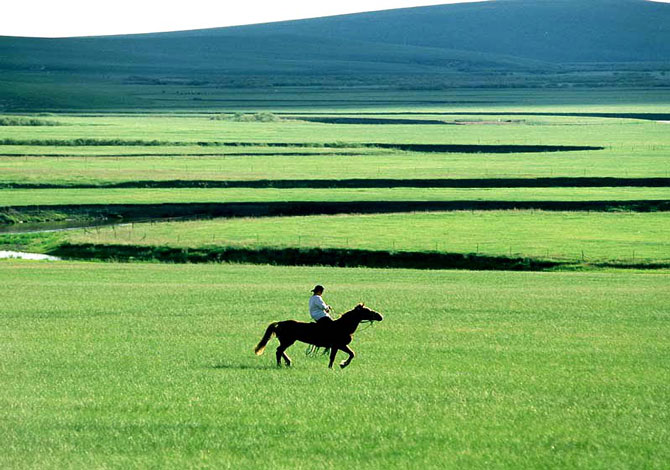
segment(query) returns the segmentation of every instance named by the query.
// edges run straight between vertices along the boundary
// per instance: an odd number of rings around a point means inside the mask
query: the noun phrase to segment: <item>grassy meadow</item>
[[[664,90],[475,90],[404,92],[373,91],[321,93],[277,93],[275,102],[256,89],[237,94],[219,90],[190,110],[191,94],[182,93],[174,109],[97,112],[93,101],[86,112],[0,115],[0,249],[50,253],[92,246],[112,252],[120,248],[194,250],[241,248],[257,251],[319,249],[374,251],[426,256],[469,255],[566,261],[550,272],[473,271],[474,264],[461,270],[345,268],[232,263],[102,262],[0,260],[3,301],[0,305],[0,468],[278,468],[665,468],[670,458],[668,423],[670,264],[670,125],[650,117],[668,115],[670,99]],[[385,315],[385,321],[357,334],[352,346],[358,355],[348,370],[327,370],[324,357],[305,357],[303,344],[292,346],[293,369],[275,368],[272,342],[263,358],[251,352],[269,322],[288,318],[307,320],[306,299],[315,283],[326,285],[325,298],[340,314],[362,301]],[[240,122],[226,117],[235,112],[273,111],[278,120]],[[574,151],[538,151],[539,146],[589,146],[595,149]],[[133,85],[147,102],[161,99],[149,85]],[[364,123],[310,122],[302,119],[373,119]],[[51,232],[72,223],[88,226]]]
[[[15,144],[0,146],[2,174],[0,204],[19,212],[28,205],[46,211],[53,205],[75,208],[82,205],[184,205],[245,203],[396,203],[396,214],[324,216],[204,220],[133,225],[130,230],[112,228],[68,233],[63,239],[71,243],[124,244],[197,248],[211,246],[357,248],[372,250],[431,251],[585,261],[668,262],[668,219],[665,211],[651,214],[586,212],[545,213],[545,202],[613,202],[627,212],[626,204],[647,201],[666,203],[670,198],[668,181],[636,184],[636,179],[668,178],[669,125],[642,119],[593,117],[599,113],[618,115],[662,110],[645,105],[577,107],[548,105],[534,108],[508,107],[485,108],[472,106],[459,111],[413,108],[411,112],[393,108],[314,112],[278,114],[274,122],[238,122],[216,113],[132,115],[62,115],[41,118],[58,122],[60,126],[0,126],[0,138]],[[417,151],[378,147],[371,144],[472,144],[489,146],[522,145],[591,145],[603,149],[587,151],[512,153]],[[437,214],[403,213],[402,202],[422,203],[453,202],[490,204],[493,210],[500,201],[513,204],[536,203],[533,211],[483,211],[473,204],[473,212],[446,212]],[[300,121],[317,116],[330,118],[363,116],[380,120],[378,124],[334,124]],[[546,187],[514,187],[547,178]],[[470,180],[463,188],[430,187]],[[413,124],[383,124],[384,120],[403,118]],[[229,183],[251,187],[206,187]],[[32,247],[47,247],[53,243],[31,243]],[[540,115],[514,115],[536,111]],[[496,184],[509,187],[477,187]],[[610,187],[599,181],[608,178]],[[110,187],[119,183],[130,187]]]
[[[670,226],[665,213],[608,213],[521,211],[452,211],[449,212],[254,218],[219,219],[175,222],[127,224],[121,227],[105,227],[68,233],[67,240],[74,243],[119,244],[196,248],[206,246],[241,246],[254,248],[299,246],[305,248],[352,248],[388,251],[429,251],[453,253],[477,253],[486,255],[581,261],[670,261]]]
[[[644,177],[669,177],[667,159],[669,149],[668,124],[645,120],[592,117],[561,116],[578,109],[585,114],[605,109],[612,113],[635,110],[647,111],[646,105],[607,107],[595,106],[579,108],[552,106],[539,107],[537,112],[556,114],[551,116],[517,116],[512,113],[530,110],[522,107],[488,107],[490,113],[511,112],[507,115],[446,115],[419,108],[404,116],[394,107],[367,111],[380,120],[403,117],[417,122],[443,120],[445,125],[349,124],[329,124],[292,120],[301,116],[282,114],[280,122],[239,122],[211,119],[215,114],[198,114],[130,116],[74,115],[45,118],[60,122],[63,126],[0,126],[0,183],[60,184],[65,186],[76,183],[103,184],[114,182],[184,180],[253,180],[379,178],[408,179],[437,178]],[[374,143],[393,144],[437,144],[495,146],[506,145],[572,145],[604,147],[605,150],[538,153],[491,153],[481,149],[474,153],[415,152],[360,146]],[[469,107],[467,112],[486,113],[487,108]],[[356,112],[344,111],[345,115],[356,116]]]
[[[53,189],[14,189],[0,190],[0,206],[91,204],[136,204],[159,203],[258,202],[332,201],[336,202],[359,201],[598,201],[657,200],[662,201],[670,199],[670,187],[631,187],[611,188],[441,188],[411,188],[303,189],[241,188],[230,189],[164,188],[157,189],[149,188]]]
[[[75,155],[77,148],[58,147],[48,151],[63,153],[53,158],[26,156],[44,153],[44,148],[30,147],[19,151],[28,153],[24,156],[0,156],[3,183],[47,183],[65,185],[77,183],[103,184],[111,182],[185,180],[278,180],[303,178],[321,180],[356,178],[383,178],[406,179],[437,178],[529,178],[554,177],[670,177],[666,164],[667,146],[656,150],[573,152],[545,154],[486,155],[474,154],[421,154],[410,152],[377,151],[373,153],[359,149],[324,152],[320,149],[291,149],[296,155],[288,155],[279,148],[263,148],[265,155],[247,153],[222,155],[218,153],[207,157],[199,156],[202,149],[193,149],[177,155],[162,156],[160,147],[150,149],[155,153],[137,157],[125,157],[121,152],[127,151],[127,147],[114,148],[102,156],[97,149],[86,148],[89,156]]]
[[[248,468],[263,465],[273,468],[418,468],[548,468],[663,468],[669,459],[668,436],[668,303],[668,274],[632,272],[574,273],[527,273],[258,267],[245,265],[188,265],[1,261],[0,278],[5,289],[0,318],[3,334],[0,465],[4,468]],[[301,345],[288,350],[295,362],[293,370],[276,370],[271,350],[259,358],[250,351],[270,321],[305,317],[304,302],[312,283],[327,282],[326,299],[341,313],[361,300],[385,315],[385,321],[357,334],[352,345],[358,356],[347,370],[327,370],[325,357],[307,358]]]

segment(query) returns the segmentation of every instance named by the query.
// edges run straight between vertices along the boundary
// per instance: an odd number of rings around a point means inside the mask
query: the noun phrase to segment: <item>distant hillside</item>
[[[215,36],[223,31],[245,35],[254,34],[282,34],[286,33],[331,38],[345,38],[382,43],[462,50],[519,57],[557,63],[586,62],[607,62],[670,61],[670,4],[639,0],[495,0],[490,2],[455,4],[385,11],[224,29],[203,30],[199,34]]]
[[[270,32],[219,29],[214,31],[200,31],[170,34],[60,39],[0,38],[1,68],[7,70],[42,70],[66,72],[96,72],[140,74],[187,74],[204,76],[221,73],[234,74],[330,74],[437,73],[458,70],[528,70],[552,67],[539,61],[495,54],[378,42],[347,38],[323,37],[313,34],[292,34],[288,31]]]
[[[487,2],[404,9],[239,27],[140,35],[57,39],[0,37],[0,110],[73,107],[139,106],[153,107],[157,102],[141,98],[148,93],[136,87],[159,86],[174,85],[193,87],[307,85],[371,85],[388,87],[519,86],[551,86],[562,83],[624,83],[620,77],[587,75],[577,77],[574,73],[622,70],[661,70],[670,68],[670,5],[639,0],[499,0]],[[659,85],[657,76],[635,76],[631,83]],[[161,89],[161,93],[179,93],[173,89]],[[182,90],[181,95],[197,92]]]

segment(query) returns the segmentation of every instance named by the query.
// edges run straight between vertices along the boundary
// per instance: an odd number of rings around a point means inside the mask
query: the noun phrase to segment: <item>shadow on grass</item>
[[[250,217],[306,216],[313,215],[404,213],[409,212],[518,210],[569,211],[588,211],[607,212],[611,211],[656,212],[670,211],[670,200],[612,200],[590,201],[531,201],[457,200],[455,201],[349,201],[345,202],[319,201],[206,203],[125,204],[107,204],[24,206],[14,206],[0,207],[0,224],[12,224],[30,222],[46,222],[64,220],[114,220],[130,222],[138,220],[180,218]]]
[[[657,121],[665,121],[670,120],[670,113],[619,113],[597,112],[538,112],[467,112],[463,111],[455,112],[404,112],[357,112],[356,115],[361,116],[396,115],[419,115],[442,116],[531,116],[554,117],[585,117],[606,118],[633,119]],[[321,113],[297,112],[291,113],[285,112],[280,115],[303,115],[305,116],[323,114]],[[328,115],[346,115],[352,113],[340,112],[329,112]]]
[[[307,189],[374,188],[543,188],[578,187],[670,187],[670,178],[659,177],[643,178],[587,177],[553,177],[551,178],[494,178],[410,179],[372,178],[361,178],[322,180],[303,179],[257,180],[147,180],[101,183],[68,183],[64,184],[42,183],[0,183],[0,189],[97,189],[130,188],[250,188]]]
[[[292,120],[330,124],[347,124],[380,125],[390,124],[393,125],[447,125],[445,121],[430,119],[412,119],[390,118],[372,118],[350,117],[336,117],[320,116],[310,117],[305,116],[301,117],[288,118]]]
[[[277,368],[275,365],[268,364],[264,365],[256,364],[248,364],[226,363],[217,363],[219,364],[210,365],[208,368],[219,370],[273,370]]]
[[[572,261],[559,261],[519,257],[493,256],[471,253],[418,252],[331,248],[289,248],[264,247],[252,248],[215,246],[194,248],[183,248],[164,246],[150,246],[95,244],[74,244],[67,242],[49,250],[48,254],[71,260],[130,261],[142,261],[172,263],[215,263],[228,262],[233,263],[290,266],[313,266],[424,269],[449,269],[491,271],[543,271],[603,268],[649,270],[670,268],[670,263],[664,261],[650,262],[619,261],[595,263]]]
[[[360,148],[371,148],[431,153],[435,152],[442,153],[529,153],[562,152],[598,150],[602,150],[606,147],[598,146],[535,145],[495,144],[426,144],[404,143],[356,143],[336,142],[322,143],[250,142],[223,142],[217,141],[185,142],[179,141],[175,142],[150,140],[96,139],[91,138],[65,139],[24,139],[6,138],[0,140],[0,145],[16,145],[73,147],[86,146],[120,146],[124,147],[141,146],[188,146],[211,147],[254,147],[287,148],[335,148],[339,149]]]
[[[531,271],[540,271],[552,269],[565,265],[565,263],[527,258],[504,257],[455,253],[395,251],[328,248],[284,248],[266,247],[252,248],[215,246],[194,248],[100,244],[75,244],[66,242],[51,250],[49,254],[67,259],[115,261],[148,261],[174,263],[209,263],[226,262],[252,264],[263,264],[289,266],[319,266],[385,268],[440,269]]]

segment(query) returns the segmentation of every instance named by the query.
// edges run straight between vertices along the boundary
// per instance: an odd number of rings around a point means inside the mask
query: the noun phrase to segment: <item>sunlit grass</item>
[[[520,211],[458,211],[452,212],[400,214],[253,218],[133,224],[69,232],[66,239],[76,243],[120,244],[185,247],[222,246],[353,248],[392,251],[432,251],[582,261],[654,261],[670,259],[670,216],[666,213],[599,213]]]
[[[461,188],[432,189],[428,188],[294,189],[249,188],[221,189],[178,188],[144,189],[129,188],[81,189],[58,189],[0,190],[0,206],[76,204],[111,204],[225,202],[317,201],[533,201],[615,201],[638,200],[670,200],[670,188],[625,188],[497,188],[493,189]]]
[[[199,265],[4,262],[0,262],[0,280],[5,287],[0,312],[3,358],[0,364],[0,434],[0,465],[4,468],[127,467],[308,468],[320,467],[405,468],[484,467],[495,461],[497,467],[662,467],[670,458],[668,443],[668,303],[668,274],[610,273],[480,273]],[[292,318],[307,320],[306,300],[314,283],[326,284],[326,299],[340,313],[362,300],[385,315],[385,321],[357,335],[352,345],[358,356],[347,370],[328,370],[324,358],[306,358],[300,345],[290,348],[294,370],[274,370],[273,341],[266,355],[257,359],[250,351],[270,321]]]

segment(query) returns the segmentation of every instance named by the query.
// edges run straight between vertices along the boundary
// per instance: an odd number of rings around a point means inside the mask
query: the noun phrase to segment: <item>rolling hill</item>
[[[202,30],[197,34],[213,37],[223,32],[244,35],[263,35],[294,34],[332,38],[345,38],[379,43],[415,46],[503,55],[556,63],[593,62],[609,62],[670,61],[670,5],[643,0],[496,0],[483,2],[401,9],[288,22],[220,29]]]
[[[129,86],[178,84],[184,86],[221,84],[223,80],[269,86],[278,83],[277,77],[293,77],[289,83],[310,84],[327,82],[338,85],[369,83],[385,85],[411,82],[411,77],[430,77],[432,81],[446,80],[442,86],[467,86],[474,83],[490,86],[545,86],[557,74],[564,82],[567,74],[583,71],[622,70],[666,70],[670,61],[670,5],[639,0],[495,0],[487,2],[411,8],[247,26],[137,35],[54,39],[0,37],[0,109],[36,109],[80,102],[104,107],[113,101],[120,106],[134,105],[137,89],[130,90]],[[543,75],[542,81],[525,82],[523,77]],[[506,77],[517,74],[513,83]],[[245,77],[254,77],[254,81],[245,81]]]

